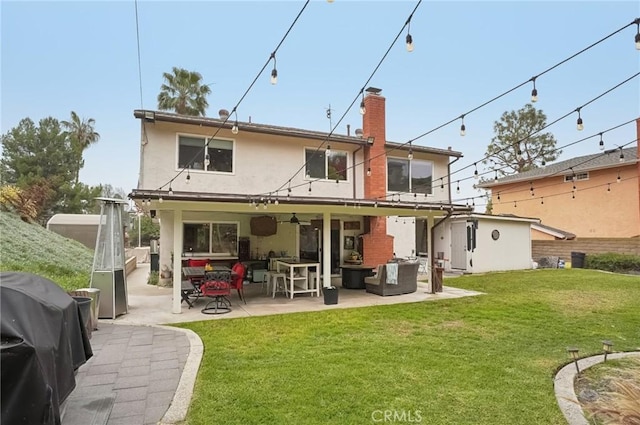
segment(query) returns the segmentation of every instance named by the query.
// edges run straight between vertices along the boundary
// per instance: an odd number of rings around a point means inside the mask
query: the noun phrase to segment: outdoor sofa
[[[365,278],[366,292],[377,294],[383,296],[405,294],[412,293],[417,290],[417,275],[420,264],[417,262],[398,262],[397,284],[387,283],[387,265],[379,265],[377,275]]]

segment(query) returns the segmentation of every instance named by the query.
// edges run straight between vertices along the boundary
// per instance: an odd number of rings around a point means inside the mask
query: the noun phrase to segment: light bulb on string
[[[620,183],[621,181],[621,179],[620,172],[618,172],[616,180],[617,183]]]
[[[411,24],[410,17],[408,21],[406,40],[406,48],[407,52],[412,52],[414,49],[413,41],[412,37],[410,33],[410,22]]]
[[[495,170],[494,181],[498,181],[498,175],[497,170]]]
[[[331,148],[330,144],[328,144],[326,149],[325,154],[327,158],[331,155]]]
[[[371,169],[372,168],[368,167],[367,172],[367,176],[369,176],[370,178],[371,174]]]
[[[534,103],[538,101],[538,91],[537,91],[535,83],[536,83],[536,78],[538,77],[533,77],[532,80],[533,84],[533,88],[531,94],[531,102]]]
[[[584,128],[583,121],[581,117],[581,111],[580,113],[581,108],[577,108],[576,111],[578,112],[577,125],[577,129],[578,131],[582,131]]]
[[[191,177],[189,171],[190,170],[187,170],[186,183],[187,184],[189,184],[191,179]]]
[[[544,199],[542,196],[541,201],[542,206],[544,203]]]
[[[459,180],[457,182],[456,193],[458,194],[460,193]]]
[[[500,193],[499,191],[497,195],[497,200],[500,201],[501,200]]]
[[[158,200],[159,203],[163,203],[163,199],[161,195]]]
[[[637,33],[635,36],[635,46],[636,50],[640,50],[640,20],[638,20],[636,21],[637,27]]]
[[[234,108],[233,114],[234,112],[235,117],[235,121],[233,126],[232,127],[231,132],[234,134],[238,134],[239,131],[238,126],[237,113]]]
[[[607,192],[611,192],[610,182],[609,184],[608,182],[608,185]]]
[[[312,182],[309,182],[309,186],[308,191],[310,193],[312,192],[312,188],[311,186]]]
[[[461,136],[465,136],[466,134],[466,127],[464,123],[464,114],[459,118],[461,118],[460,135]]]
[[[210,164],[210,157],[208,153],[205,156],[204,167],[205,165],[205,170],[208,169],[208,168]]]
[[[619,162],[623,162],[625,158],[624,159],[624,154],[622,148],[620,148],[620,151]]]
[[[604,147],[604,142],[602,137],[602,133],[599,133],[600,138],[599,145],[599,150],[604,150],[605,146]]]
[[[173,193],[172,187],[173,186],[169,185],[168,193],[170,196],[174,194]]]
[[[409,161],[413,160],[413,154],[411,142],[409,142],[409,152],[407,157]]]
[[[270,83],[273,85],[277,84],[278,78],[278,73],[276,67],[276,61],[275,52],[271,54],[271,57],[273,60],[274,65],[272,70],[271,72]]]
[[[363,115],[366,113],[366,109],[364,99],[364,94],[362,94],[362,99],[360,105],[360,114]]]
[[[479,179],[479,174],[478,172],[476,163],[474,163],[475,170],[474,171],[474,179]]]

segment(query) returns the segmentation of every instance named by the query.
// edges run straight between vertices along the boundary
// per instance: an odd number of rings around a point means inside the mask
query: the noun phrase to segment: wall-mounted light
[[[144,117],[145,121],[150,122],[155,122],[155,112],[153,111],[144,111]]]

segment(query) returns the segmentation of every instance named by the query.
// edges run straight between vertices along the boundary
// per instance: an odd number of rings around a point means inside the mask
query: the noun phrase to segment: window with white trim
[[[411,160],[400,158],[387,158],[387,165],[388,191],[393,192],[406,192],[426,194],[432,194],[432,185],[433,161],[419,160],[415,159]]]
[[[237,255],[238,239],[238,222],[183,222],[183,251],[186,253],[192,253],[228,256],[233,256]]]
[[[347,180],[347,169],[348,165],[347,160],[348,159],[347,152],[331,150],[328,158],[325,150],[320,150],[305,148],[306,176],[314,179]]]
[[[207,147],[206,142],[207,138],[194,136],[178,135],[178,168],[186,168],[201,170],[231,173],[233,172],[233,156],[234,150],[233,141],[229,140],[213,139],[210,140]]]
[[[564,182],[569,182],[581,180],[588,180],[589,178],[589,173],[587,172],[581,172],[583,173],[578,173],[569,175],[565,175]]]

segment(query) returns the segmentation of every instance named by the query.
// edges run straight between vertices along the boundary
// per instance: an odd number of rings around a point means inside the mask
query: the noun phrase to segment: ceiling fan
[[[310,222],[302,221],[298,220],[300,219],[296,216],[296,213],[292,213],[292,217],[288,220],[284,220],[278,221],[278,224],[287,224],[285,223],[300,225],[310,225]]]

